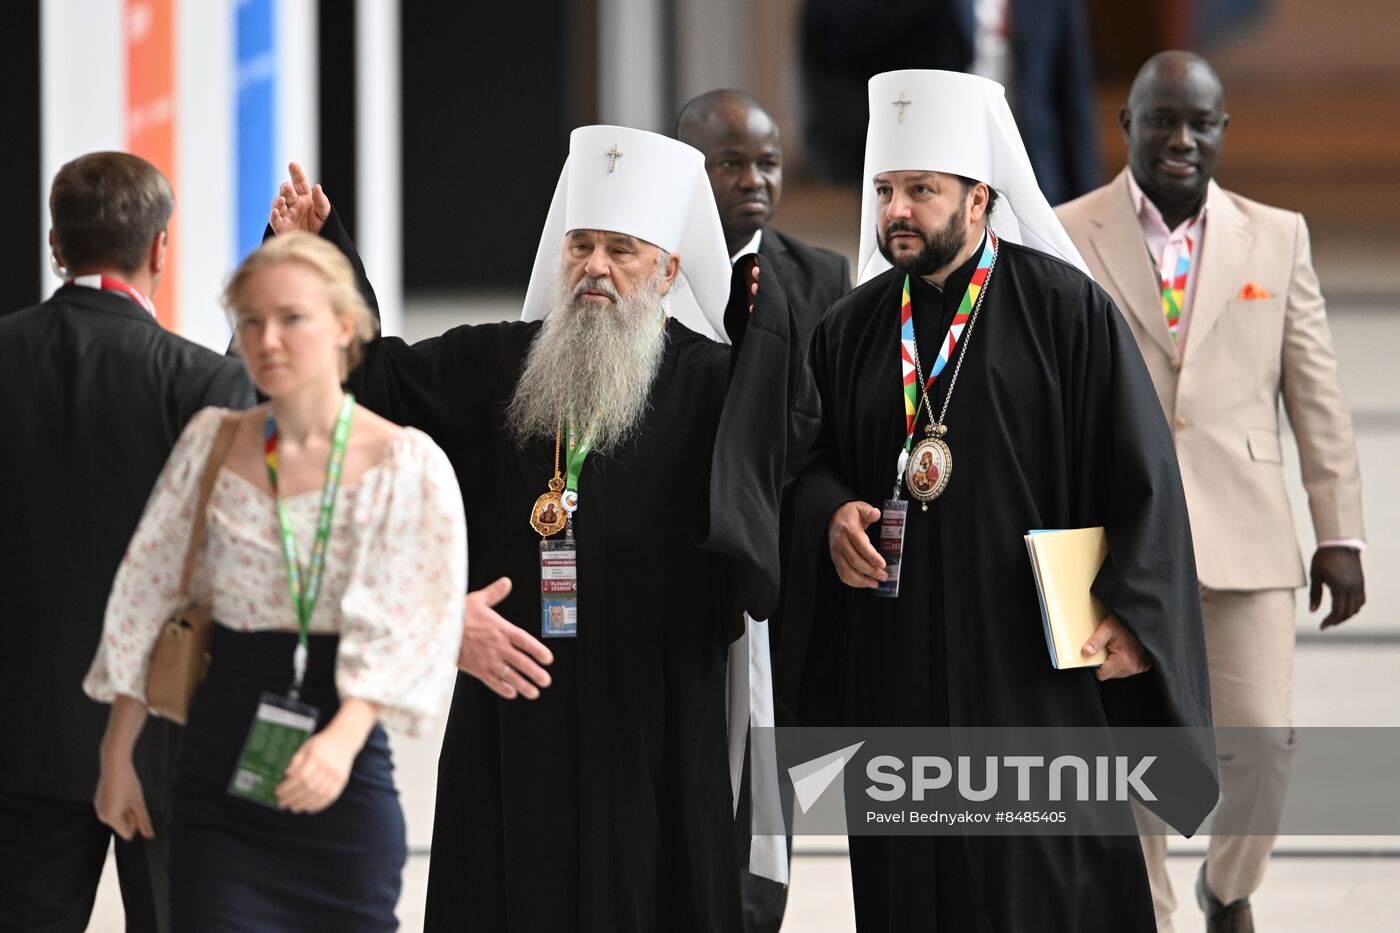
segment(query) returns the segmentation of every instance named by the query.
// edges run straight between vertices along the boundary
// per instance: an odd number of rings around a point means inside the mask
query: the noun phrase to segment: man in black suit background
[[[95,816],[99,746],[108,711],[85,697],[80,685],[97,647],[112,579],[165,460],[190,416],[205,406],[249,407],[254,397],[242,365],[165,330],[156,322],[152,300],[165,266],[174,193],[157,168],[128,153],[91,153],[66,164],[55,177],[50,197],[54,267],[66,280],[47,302],[0,318],[0,434],[6,445],[0,468],[0,676],[13,705],[0,771],[0,930],[82,931],[87,925],[112,834]],[[152,722],[146,729],[136,754],[151,834],[116,842],[116,859],[129,931],[167,930],[163,791],[173,730]]]
[[[739,90],[714,90],[698,96],[684,106],[678,119],[677,138],[703,152],[731,262],[753,252],[778,276],[789,298],[804,348],[826,309],[850,290],[849,260],[837,253],[809,245],[768,225],[780,201],[782,186],[782,150],[778,124],[753,97]],[[786,908],[786,887],[746,870],[741,879],[746,933],[777,933]],[[749,778],[746,760],[737,828],[741,865],[749,865]],[[782,610],[780,605],[763,629],[768,633],[771,657],[778,657]],[[785,555],[792,525],[786,502],[780,514],[781,548]],[[775,709],[776,726],[792,725],[782,709]]]
[[[678,119],[677,138],[702,152],[719,211],[728,250],[732,261],[756,251],[762,262],[770,263],[782,282],[796,316],[804,345],[827,308],[851,289],[848,259],[837,253],[808,245],[768,225],[780,201],[782,188],[782,151],[778,124],[750,95],[738,90],[712,90],[686,103]]]

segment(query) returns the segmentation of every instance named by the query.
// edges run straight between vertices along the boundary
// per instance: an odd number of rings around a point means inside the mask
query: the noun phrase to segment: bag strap
[[[187,605],[199,549],[203,541],[206,519],[207,505],[219,471],[233,443],[239,424],[239,414],[229,414],[224,416],[212,446],[200,481],[199,495],[179,586],[181,613]]]

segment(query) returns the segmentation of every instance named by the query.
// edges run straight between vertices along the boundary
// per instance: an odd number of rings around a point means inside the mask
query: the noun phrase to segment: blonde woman
[[[178,577],[196,506],[199,479],[222,421],[237,418],[235,438],[209,498],[205,537],[192,588],[196,600],[212,606],[216,625],[210,670],[190,710],[172,786],[170,885],[173,926],[178,930],[393,930],[406,845],[383,723],[416,733],[441,710],[454,682],[465,584],[465,524],[455,475],[444,453],[423,433],[395,426],[354,403],[341,386],[375,324],[356,290],[351,266],[334,247],[309,234],[278,237],[250,255],[235,273],[224,295],[250,376],[270,402],[241,415],[208,408],[193,418],[167,463],[116,577],[99,650],[84,685],[90,697],[113,704],[102,748],[97,815],[125,837],[152,832],[130,755],[146,717],[143,693],[150,652],[177,599]],[[268,707],[313,711],[316,731],[300,746],[261,803],[235,793],[256,785],[243,749],[255,721],[269,719]]]

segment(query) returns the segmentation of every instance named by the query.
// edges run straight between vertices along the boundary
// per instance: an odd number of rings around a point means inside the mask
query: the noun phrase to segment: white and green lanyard
[[[321,589],[326,553],[348,440],[352,412],[355,404],[353,395],[347,392],[343,398],[332,438],[332,444],[322,488],[313,549],[305,572],[300,564],[296,539],[285,504],[278,494],[278,433],[274,414],[270,405],[267,415],[264,458],[276,505],[291,601],[298,617],[299,636],[293,659],[294,679],[288,696],[298,700],[306,672],[310,623]]]

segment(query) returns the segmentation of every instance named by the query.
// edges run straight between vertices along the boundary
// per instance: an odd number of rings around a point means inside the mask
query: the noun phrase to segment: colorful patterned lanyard
[[[900,313],[900,365],[906,424],[906,434],[899,469],[901,474],[912,444],[918,412],[927,402],[929,393],[935,381],[946,366],[962,335],[995,259],[998,240],[989,229],[980,259],[940,348],[938,356],[926,380],[922,376],[914,328],[909,275],[904,280]],[[922,396],[918,392],[919,384],[923,385]]]
[[[284,503],[278,494],[279,461],[278,456],[278,433],[272,407],[268,409],[265,440],[265,463],[276,504],[291,601],[298,617],[299,636],[294,655],[294,681],[289,695],[297,700],[304,678],[309,647],[309,630],[312,614],[319,596],[336,497],[340,483],[354,405],[354,396],[347,392],[343,398],[332,437],[332,447],[327,463],[312,554],[305,572],[306,583],[303,589],[303,570],[299,560],[296,538]]]
[[[1195,237],[1189,233],[1184,236],[1185,248],[1178,253],[1174,274],[1170,277],[1161,269],[1157,268],[1161,290],[1161,303],[1168,331],[1174,343],[1177,339],[1181,312],[1184,305],[1184,297],[1191,264]],[[1197,214],[1189,223],[1188,229],[1193,230],[1201,215]],[[1155,269],[1157,266],[1156,258],[1152,257]]]

